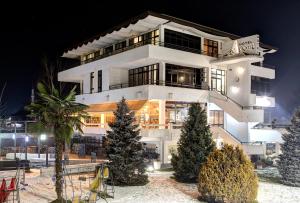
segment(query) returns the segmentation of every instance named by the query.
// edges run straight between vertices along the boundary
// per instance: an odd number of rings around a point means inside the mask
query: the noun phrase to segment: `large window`
[[[98,92],[102,92],[102,70],[99,70],[98,73]]]
[[[204,53],[205,54],[209,56],[216,57],[218,57],[218,42],[216,41],[211,40],[207,39],[204,39],[204,45],[203,49]]]
[[[94,77],[94,72],[91,72],[90,75],[90,93],[93,93],[94,87],[93,89]]]
[[[131,46],[137,44],[152,44],[157,45],[159,42],[159,30],[155,30],[150,32],[149,32],[139,36],[137,36],[133,38],[129,39],[129,46]]]
[[[185,34],[180,32],[172,31],[174,30],[165,29],[165,38],[164,40],[165,46],[170,48],[182,50],[195,53],[201,53],[201,39],[202,38],[187,34]]]
[[[210,110],[209,113],[209,123],[210,125],[214,125],[223,126],[224,124],[224,111],[220,110]]]
[[[212,68],[211,71],[211,86],[212,90],[214,90],[220,92],[222,94],[226,94],[226,83],[225,70],[215,69]]]
[[[159,84],[159,64],[155,64],[147,66],[129,70],[129,86],[134,86],[152,84]]]
[[[255,94],[259,96],[270,96],[270,79],[255,76],[251,76],[251,93]]]
[[[178,86],[183,87],[196,88],[201,89],[202,85],[205,80],[205,69],[203,68],[193,68],[170,64],[166,64],[166,85],[169,86]]]
[[[186,119],[187,119],[188,115],[188,111],[192,103],[182,102],[166,101],[166,124],[170,123],[179,124],[183,124]],[[205,104],[201,104],[201,108],[205,108]]]

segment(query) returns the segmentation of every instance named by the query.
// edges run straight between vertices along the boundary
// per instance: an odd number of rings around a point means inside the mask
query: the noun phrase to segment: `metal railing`
[[[273,69],[275,69],[275,66],[273,65],[268,64],[259,62],[254,62],[256,63],[252,63],[252,65],[260,67],[268,68]]]
[[[201,54],[213,57],[218,57],[218,54],[210,53],[204,50],[191,48],[170,43],[168,43],[157,41],[152,38],[150,39],[133,44],[110,52],[103,53],[94,57],[80,62],[81,61],[76,61],[70,64],[66,65],[65,66],[69,68],[85,64],[104,58],[114,55],[139,47],[146,45],[152,45],[164,47],[179,50],[189,52],[197,54]]]
[[[177,83],[165,81],[160,80],[157,80],[153,81],[149,81],[149,83],[141,84],[124,83],[112,85],[109,86],[109,90],[119,89],[124,88],[140,86],[147,85],[155,85],[166,86],[179,87],[186,88],[199,89],[208,90],[209,88],[207,86],[203,85],[192,84],[184,83]]]

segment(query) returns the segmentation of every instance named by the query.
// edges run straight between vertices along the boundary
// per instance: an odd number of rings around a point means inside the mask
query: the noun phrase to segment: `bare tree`
[[[6,112],[6,106],[4,100],[3,102],[4,93],[6,86],[6,82],[5,82],[1,90],[0,97],[0,119],[4,117]]]

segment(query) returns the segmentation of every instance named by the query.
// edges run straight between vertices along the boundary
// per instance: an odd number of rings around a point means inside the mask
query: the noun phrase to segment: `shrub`
[[[202,199],[211,202],[255,202],[256,197],[257,193],[258,184],[258,180],[251,162],[243,153],[239,148],[234,148],[226,144],[221,150],[215,150],[209,155],[206,163],[202,167],[199,174],[199,180],[198,189],[200,193]]]

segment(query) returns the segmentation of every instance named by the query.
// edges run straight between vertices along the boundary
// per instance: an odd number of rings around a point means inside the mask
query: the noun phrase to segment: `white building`
[[[84,134],[89,135],[105,135],[108,121],[113,120],[113,111],[116,107],[116,103],[124,96],[127,100],[130,108],[136,112],[136,118],[141,127],[142,140],[150,146],[157,146],[163,162],[168,164],[170,157],[170,151],[175,147],[180,135],[180,128],[187,115],[188,106],[194,102],[201,103],[207,110],[209,123],[217,144],[227,143],[242,146],[249,155],[266,155],[266,142],[276,143],[281,140],[281,135],[275,131],[265,131],[251,128],[259,122],[264,122],[264,108],[275,107],[275,98],[270,96],[269,80],[275,79],[275,70],[263,64],[265,54],[275,53],[276,48],[261,43],[258,35],[249,36],[244,38],[215,29],[166,15],[150,12],[146,12],[91,39],[69,49],[64,53],[63,57],[77,59],[79,63],[74,67],[58,73],[58,81],[79,83],[81,88],[81,94],[76,96],[77,102],[89,105],[88,111],[92,118],[85,121]]]

